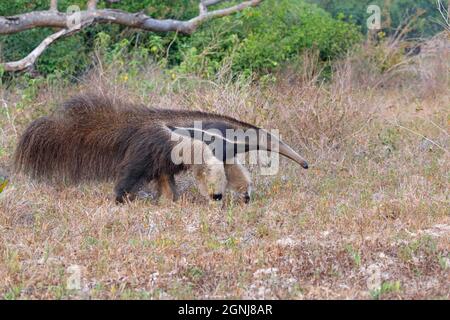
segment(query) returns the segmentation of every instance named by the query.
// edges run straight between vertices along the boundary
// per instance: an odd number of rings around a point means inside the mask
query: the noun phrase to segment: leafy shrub
[[[356,26],[332,18],[328,13],[314,5],[308,4],[301,0],[267,0],[256,10],[247,10],[234,16],[212,21],[190,37],[184,38],[180,45],[180,70],[187,72],[195,72],[204,76],[209,76],[215,73],[221,64],[230,60],[234,71],[252,73],[252,72],[267,73],[278,67],[281,63],[290,59],[307,48],[315,48],[319,51],[321,59],[325,61],[336,58],[345,52],[354,44],[360,40],[360,34]]]
[[[301,0],[265,0],[261,6],[234,15],[211,21],[205,25],[197,32],[189,36],[172,33],[161,34],[141,31],[136,32],[117,25],[98,25],[90,27],[76,35],[61,40],[51,46],[38,60],[37,69],[43,75],[55,73],[64,74],[69,78],[80,75],[91,64],[95,35],[101,32],[109,35],[107,50],[117,50],[115,44],[122,43],[122,50],[144,50],[156,59],[167,63],[177,71],[185,73],[194,73],[208,78],[227,64],[234,73],[268,73],[307,48],[317,48],[322,60],[327,61],[335,58],[343,53],[361,38],[356,26],[345,22],[333,19],[330,14],[314,5],[308,4]],[[99,7],[110,7],[132,12],[142,11],[156,18],[188,19],[198,14],[198,0],[176,0],[170,1],[148,0],[125,0],[111,5],[104,1],[99,1]],[[9,61],[21,59],[30,52],[47,36],[53,32],[49,29],[34,29],[18,34],[2,37],[0,41],[1,59]],[[11,15],[36,10],[47,10],[49,1],[45,0],[37,0],[31,1],[19,0],[12,3],[0,4],[0,15]],[[62,12],[70,5],[74,4],[84,8],[86,1],[61,0],[58,7]]]
[[[170,35],[166,35],[167,41],[163,36],[159,36],[154,33],[142,32],[124,32],[126,28],[115,25],[95,25],[75,35],[59,40],[50,46],[38,60],[37,65],[37,71],[44,75],[55,73],[60,73],[69,78],[81,74],[90,65],[91,57],[91,52],[96,34],[100,32],[108,33],[111,37],[110,49],[114,51],[113,44],[127,38],[136,47],[146,47],[153,48],[152,53],[159,57],[163,51],[163,47],[171,41]],[[110,5],[107,1],[99,1],[98,8],[110,7],[114,9],[120,9],[130,12],[137,12],[142,10],[147,14],[157,18],[165,18],[184,19],[197,15],[198,1],[194,0],[174,0],[170,1],[150,0],[125,0]],[[13,61],[21,59],[27,55],[46,37],[55,31],[47,28],[39,28],[19,33],[0,37],[0,60],[7,61]],[[17,0],[15,1],[1,1],[0,6],[0,15],[7,16],[39,10],[48,10],[50,0]],[[71,5],[77,5],[82,9],[86,7],[87,0],[58,0],[58,9],[63,12]],[[155,44],[159,39],[160,43],[155,47]]]
[[[329,12],[335,17],[360,25],[364,33],[368,32],[366,21],[372,13],[367,13],[367,9],[369,5],[378,5],[382,11],[382,22],[383,31],[388,35],[394,34],[397,28],[408,21],[408,17],[412,17],[418,13],[422,13],[413,25],[408,29],[407,38],[413,38],[431,36],[442,30],[442,27],[435,21],[439,21],[439,14],[436,4],[436,0],[397,0],[393,1],[377,0],[347,0],[343,1],[329,0],[308,0],[308,2],[315,3]]]

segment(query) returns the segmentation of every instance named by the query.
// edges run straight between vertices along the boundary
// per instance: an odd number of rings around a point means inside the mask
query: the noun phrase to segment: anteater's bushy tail
[[[27,128],[19,140],[14,156],[15,168],[15,172],[21,171],[31,175],[34,179],[43,178],[50,179],[57,171],[61,172],[60,163],[56,160],[61,157],[64,151],[62,137],[60,130],[60,125],[55,121],[47,117],[42,117],[32,122]]]
[[[112,100],[106,97],[89,94],[85,94],[73,98],[61,106],[54,115],[37,119],[30,124],[20,138],[14,155],[15,172],[23,172],[38,180],[49,180],[56,182],[76,183],[88,180],[110,180],[115,178],[120,169],[119,165],[123,159],[128,146],[133,142],[139,127],[131,125],[132,120],[124,112],[120,113]],[[134,110],[131,106],[122,103],[124,110]]]

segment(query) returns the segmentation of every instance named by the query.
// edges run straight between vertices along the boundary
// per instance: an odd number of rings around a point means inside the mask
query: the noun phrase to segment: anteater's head
[[[203,164],[198,164],[193,166],[193,170],[199,189],[199,190],[202,195],[215,201],[220,201],[223,197],[226,189],[227,183],[227,179],[225,174],[224,167],[223,163],[216,158],[212,157],[206,160]]]
[[[227,186],[227,179],[225,173],[223,161],[214,156],[213,151],[204,143],[200,140],[193,139],[187,134],[181,134],[172,130],[171,135],[172,135],[171,140],[176,142],[174,147],[173,147],[171,156],[174,163],[182,163],[187,167],[191,167],[201,194],[206,197],[216,201],[222,200]]]

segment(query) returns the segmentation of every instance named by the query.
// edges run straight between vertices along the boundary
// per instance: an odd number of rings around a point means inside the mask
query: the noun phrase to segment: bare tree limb
[[[145,30],[148,31],[161,32],[176,31],[188,34],[192,33],[201,23],[214,18],[232,14],[243,10],[250,7],[254,7],[260,4],[264,0],[247,0],[233,6],[223,9],[212,11],[189,20],[185,21],[168,19],[162,20],[154,19],[142,13],[130,13],[119,10],[107,9],[101,9],[82,11],[78,14],[80,14],[81,23],[88,21],[93,20],[93,23],[112,23]],[[10,34],[40,27],[66,28],[68,19],[70,14],[60,12],[46,11],[36,11],[28,13],[7,17],[0,16],[0,34]]]
[[[46,38],[41,42],[39,46],[34,49],[29,55],[22,59],[17,61],[4,63],[0,64],[4,71],[10,72],[24,70],[29,68],[34,65],[37,59],[45,50],[51,44],[58,39],[69,34],[75,30],[70,31],[69,29],[63,29]]]
[[[196,30],[199,25],[209,20],[216,18],[227,16],[237,12],[242,11],[247,8],[256,6],[260,4],[263,0],[253,0],[249,1],[245,1],[241,3],[234,6],[230,7],[224,9],[216,10],[209,12],[208,11],[202,15],[200,15],[188,21],[188,24],[190,25],[191,31],[187,33],[191,33]],[[217,3],[221,1],[214,2]],[[182,30],[178,30],[182,32]],[[210,1],[213,2],[213,0]]]
[[[230,0],[200,0],[199,7],[200,15],[203,15],[207,13],[209,5],[210,6],[212,6],[221,2],[228,1]]]
[[[142,13],[129,13],[121,10],[105,9],[97,9],[97,0],[88,0],[87,5],[88,10],[77,12],[80,24],[74,29],[70,24],[70,19],[73,18],[72,13],[65,13],[57,11],[57,0],[51,0],[50,6],[50,10],[44,11],[38,11],[7,17],[0,16],[0,34],[11,34],[35,28],[41,28],[46,27],[63,29],[48,37],[34,50],[26,57],[19,61],[13,62],[0,63],[4,70],[9,71],[15,71],[24,70],[34,63],[37,59],[49,45],[61,37],[69,35],[90,24],[110,23],[143,30],[155,32],[168,32],[172,31],[187,34],[191,34],[203,23],[212,19],[226,16],[243,10],[247,8],[258,6],[263,0],[245,0],[235,5],[225,8],[211,11],[207,11],[209,7],[227,0],[201,0],[199,5],[200,11],[198,16],[186,21],[169,19],[158,20],[150,17]],[[118,2],[118,0],[108,0],[111,2]]]
[[[229,0],[204,0],[200,2],[203,2],[206,7],[212,6],[221,2],[227,1],[231,1]]]

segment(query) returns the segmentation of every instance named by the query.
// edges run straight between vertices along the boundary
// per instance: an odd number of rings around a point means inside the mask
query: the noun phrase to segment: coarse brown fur
[[[171,145],[170,134],[149,116],[150,112],[142,107],[131,105],[116,104],[113,100],[106,97],[91,95],[84,95],[71,99],[53,116],[40,118],[31,123],[19,141],[15,156],[16,170],[21,170],[31,174],[35,178],[42,178],[75,183],[88,180],[116,180],[116,199],[122,202],[127,193],[133,194],[142,182],[158,178],[164,174],[173,175],[185,169],[183,165],[174,165],[170,160]]]
[[[143,183],[158,178],[160,192],[168,196],[168,184],[177,199],[172,176],[181,171],[186,170],[188,166],[182,164],[176,165],[170,160],[171,151],[176,142],[170,140],[170,133],[165,126],[168,121],[172,124],[183,125],[194,119],[217,118],[213,115],[197,112],[155,109],[150,109],[143,106],[129,104],[106,97],[92,94],[84,94],[67,101],[54,115],[40,118],[32,122],[20,138],[15,155],[16,171],[23,171],[30,174],[33,178],[74,183],[91,180],[112,180],[116,182],[116,200],[122,202],[127,194],[132,197],[138,187]]]
[[[85,93],[71,99],[51,116],[39,118],[32,122],[20,138],[15,154],[15,169],[30,174],[33,178],[74,183],[91,180],[112,180],[116,183],[115,187],[116,201],[123,202],[129,194],[131,198],[141,184],[156,179],[160,182],[161,191],[167,193],[168,185],[172,189],[174,199],[176,195],[174,189],[173,176],[189,167],[186,163],[176,164],[171,161],[171,152],[177,142],[171,140],[171,127],[193,127],[193,121],[201,121],[211,128],[260,129],[254,126],[223,115],[194,111],[149,108],[141,105],[132,104],[106,96],[89,93]],[[221,198],[222,194],[213,196],[217,199]]]
[[[251,179],[249,171],[236,159],[236,164],[224,164],[224,168],[226,176],[227,182],[227,189],[231,189],[238,193],[242,200],[247,204],[250,200],[253,185]]]

